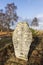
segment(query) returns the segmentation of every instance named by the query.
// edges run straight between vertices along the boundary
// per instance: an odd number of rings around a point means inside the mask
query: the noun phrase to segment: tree
[[[5,29],[9,30],[11,25],[10,26],[11,22],[13,26],[13,22],[17,22],[18,17],[16,11],[17,8],[14,3],[10,3],[12,4],[7,4],[5,8],[5,12],[4,14],[2,8],[0,11],[0,28],[1,30]]]
[[[4,19],[5,13],[4,15],[2,8],[0,11],[0,30],[2,30],[4,25]]]
[[[7,4],[6,8],[5,6],[6,11],[5,15],[6,13],[5,19],[6,17],[5,24],[7,27],[9,31],[10,28],[10,23],[12,22],[13,24],[14,20],[16,22],[18,18],[16,11],[17,8],[14,3],[10,3],[12,4]]]
[[[34,26],[38,26],[38,19],[35,17],[33,20],[31,25]]]

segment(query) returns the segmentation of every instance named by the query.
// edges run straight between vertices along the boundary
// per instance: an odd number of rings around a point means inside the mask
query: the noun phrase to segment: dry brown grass
[[[12,35],[12,32],[0,32],[0,36],[2,36],[7,35],[5,36],[10,35],[8,36]]]

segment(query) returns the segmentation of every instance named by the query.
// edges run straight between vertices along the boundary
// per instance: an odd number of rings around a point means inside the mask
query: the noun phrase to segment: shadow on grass
[[[31,44],[30,49],[28,53],[28,61],[33,51],[34,49],[35,51],[35,49],[39,43],[39,38],[37,36],[33,38],[34,40]]]

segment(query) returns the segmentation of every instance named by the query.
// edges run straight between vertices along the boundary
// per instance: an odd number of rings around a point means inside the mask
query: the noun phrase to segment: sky
[[[0,0],[0,9],[3,9],[5,12],[5,7],[7,4],[8,3],[13,3],[14,2],[17,7],[17,14],[19,17],[26,18],[32,18],[36,16],[39,16],[37,17],[42,16],[43,16],[43,0]]]

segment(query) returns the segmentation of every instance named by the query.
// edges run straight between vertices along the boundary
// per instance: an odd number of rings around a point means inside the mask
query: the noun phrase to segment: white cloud
[[[35,17],[39,18],[43,18],[43,14],[40,14]]]

